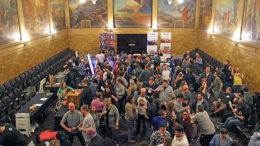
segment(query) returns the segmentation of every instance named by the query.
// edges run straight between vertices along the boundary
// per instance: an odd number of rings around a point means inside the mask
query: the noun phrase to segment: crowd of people
[[[228,132],[233,125],[242,125],[246,123],[250,115],[250,108],[253,104],[253,98],[246,85],[243,84],[245,77],[238,67],[236,70],[227,59],[224,68],[212,68],[206,65],[198,53],[191,54],[189,50],[184,54],[182,58],[178,55],[170,58],[167,62],[162,63],[159,58],[163,55],[158,48],[158,52],[152,56],[145,54],[139,56],[127,55],[123,53],[119,55],[111,56],[101,53],[92,58],[91,64],[83,55],[78,59],[70,59],[65,67],[69,72],[66,82],[63,83],[57,94],[60,101],[64,99],[68,91],[82,86],[83,90],[80,96],[80,112],[76,109],[74,103],[68,103],[68,111],[63,117],[60,124],[67,132],[69,141],[72,143],[75,136],[79,138],[81,145],[102,145],[107,136],[110,141],[111,145],[120,145],[120,141],[118,132],[120,129],[120,122],[125,121],[128,127],[127,143],[135,143],[138,136],[144,140],[139,145],[148,145],[155,146],[159,145],[170,146],[186,146],[191,145],[194,140],[199,141],[202,146],[237,146],[240,144],[228,135]],[[209,115],[214,115],[219,116],[222,120],[222,125],[218,133]],[[196,79],[191,75],[196,68],[203,68],[203,72],[199,73]],[[259,135],[255,134],[250,143],[257,144]],[[79,86],[76,80],[77,76],[81,81]],[[92,74],[91,68],[93,68],[95,74]],[[76,70],[73,66],[77,66]]]
[[[206,66],[199,54],[192,54],[188,50],[181,59],[180,56],[172,57],[166,62],[161,63],[160,58],[163,54],[159,51],[152,57],[146,54],[139,56],[128,55],[124,54],[113,56],[109,56],[101,53],[96,55],[92,61],[95,74],[91,74],[91,67],[89,61],[81,55],[78,74],[83,81],[81,82],[84,87],[81,97],[81,110],[87,107],[88,111],[92,117],[92,124],[88,126],[96,129],[98,133],[104,136],[109,136],[118,146],[120,143],[118,132],[120,119],[125,119],[128,127],[128,143],[134,143],[137,136],[145,139],[146,144],[153,145],[159,145],[164,143],[170,145],[190,145],[194,139],[199,139],[202,146],[223,144],[230,145],[236,143],[226,134],[232,125],[242,125],[246,123],[250,115],[250,107],[253,103],[253,98],[247,87],[243,83],[245,77],[238,67],[236,70],[227,59],[224,68],[213,68]],[[216,130],[214,125],[209,116],[214,115],[221,117],[223,122],[221,127],[220,134],[216,134]],[[194,68],[203,68],[203,72],[199,74],[197,79],[192,79],[192,72]],[[76,87],[75,82],[71,77],[68,84]],[[80,122],[75,125],[71,125],[70,128],[76,127],[80,127]],[[83,134],[86,144],[89,144],[89,140]],[[69,61],[67,67],[72,66],[73,61]],[[70,130],[63,126],[66,131],[70,132]],[[81,122],[83,117],[78,116]],[[134,131],[133,127],[136,127]]]

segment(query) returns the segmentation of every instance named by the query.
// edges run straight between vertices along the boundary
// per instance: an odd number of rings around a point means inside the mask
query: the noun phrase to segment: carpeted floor
[[[43,122],[38,125],[40,125],[35,131],[32,135],[33,142],[34,141],[36,141],[36,137],[42,132],[46,130],[49,130],[54,131],[54,125],[55,123],[54,118],[55,112],[54,110],[56,101],[52,101],[54,102],[48,107],[47,108],[45,112],[46,117],[44,121]],[[145,142],[145,138],[142,138],[141,135],[135,135],[134,134],[136,143],[132,144],[128,143],[127,140],[127,127],[126,120],[122,119],[120,119],[120,127],[118,132],[121,146],[137,146],[141,143]],[[217,122],[221,122],[221,120],[219,117],[215,116],[211,116],[211,118],[216,127],[217,131],[219,130],[221,125],[217,124]],[[108,146],[111,146],[116,145],[108,138],[106,137],[104,138],[107,143]],[[74,140],[73,146],[80,146],[80,143],[77,137],[75,137]],[[229,135],[234,139],[239,140],[239,139],[235,133],[229,132]],[[194,139],[190,145],[195,146],[200,146],[199,142],[195,140]],[[135,132],[135,127],[133,127],[133,128]],[[245,145],[247,144],[242,144],[242,146]]]

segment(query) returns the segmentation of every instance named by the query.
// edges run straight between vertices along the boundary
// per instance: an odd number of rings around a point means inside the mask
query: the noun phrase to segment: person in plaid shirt
[[[166,127],[165,123],[160,123],[159,130],[158,130],[154,132],[153,133],[150,138],[150,146],[156,146],[164,143],[164,139],[167,137],[171,137],[170,133],[167,131],[166,132]]]

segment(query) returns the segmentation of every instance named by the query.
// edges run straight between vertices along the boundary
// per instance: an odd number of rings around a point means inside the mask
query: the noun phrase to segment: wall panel
[[[24,44],[20,43],[15,44],[7,46],[0,47],[0,60],[1,64],[0,71],[0,84],[2,84],[7,81],[26,71],[31,68],[42,62],[52,56],[60,52],[66,48],[68,48],[67,34],[67,30],[65,30],[58,33],[53,37],[51,36],[47,36],[33,40],[27,43],[28,45],[24,46]]]
[[[84,29],[80,30],[76,29],[70,29],[68,34],[69,38],[69,47],[77,51],[79,51],[79,53],[88,53],[95,54],[99,53],[100,50],[99,33],[104,32],[106,32],[105,29]],[[172,32],[172,48],[171,53],[177,53],[179,54],[195,48],[198,47],[197,40],[197,31],[193,29],[159,29],[159,36],[160,38],[160,33],[161,31],[168,32]],[[112,31],[116,34],[147,34],[147,32],[152,31],[152,29],[136,28],[119,28]],[[117,40],[116,43],[116,51],[117,49]],[[159,47],[160,45],[160,41],[158,45]]]

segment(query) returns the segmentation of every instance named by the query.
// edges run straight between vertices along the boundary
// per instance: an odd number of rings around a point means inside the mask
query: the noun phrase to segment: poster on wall
[[[163,54],[170,54],[171,48],[171,32],[161,32],[161,37],[160,42],[161,40],[160,47],[160,48]]]
[[[229,37],[232,37],[233,35],[236,31],[238,23],[238,14],[240,10],[239,7],[242,2],[242,0],[217,0],[216,3],[215,20],[214,29],[214,33],[218,33]]]
[[[210,28],[212,16],[212,1],[214,0],[200,0],[200,6],[199,21],[199,28],[203,30],[207,30],[206,31]]]
[[[0,45],[1,45],[18,41],[20,40],[19,26],[18,22],[17,11],[17,7],[16,0],[1,0],[0,3]]]
[[[139,28],[137,27],[146,28],[150,28],[152,24],[152,0],[114,0],[114,23],[116,28]]]
[[[243,23],[242,40],[245,41],[254,41],[254,42],[251,43],[256,43],[255,41],[259,41],[260,41],[260,0],[245,0],[245,7]],[[258,43],[259,46],[259,42]]]
[[[69,8],[70,22],[71,28],[106,28],[107,26],[108,13],[107,12],[107,0],[88,0],[84,2],[81,2],[81,0],[69,0]]]
[[[29,35],[36,35],[45,33],[49,33],[49,24],[48,5],[48,0],[23,0],[22,3],[23,7],[24,21],[26,32]]]
[[[161,28],[194,28],[195,24],[196,4],[196,0],[185,0],[184,2],[180,3],[180,2],[176,0],[172,1],[164,0],[158,0],[158,27]]]
[[[151,51],[157,52],[158,37],[158,32],[148,32],[147,37],[147,52],[149,53]]]
[[[52,21],[53,29],[55,29],[57,31],[62,30],[66,28],[65,19],[65,5],[64,0],[53,0],[51,1],[52,17]]]
[[[113,57],[115,50],[115,34],[113,33],[100,33],[100,44],[101,52],[104,52],[105,54],[112,55]]]

